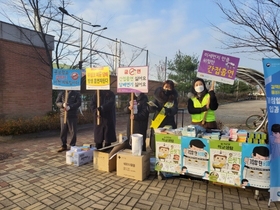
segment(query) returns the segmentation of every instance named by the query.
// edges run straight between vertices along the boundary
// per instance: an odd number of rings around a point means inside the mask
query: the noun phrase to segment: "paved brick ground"
[[[7,159],[0,161],[0,209],[13,209],[11,210],[24,209],[44,210],[51,209],[109,209],[123,210],[130,209],[172,210],[181,209],[197,210],[208,209],[206,210],[232,209],[236,210],[241,209],[268,209],[268,203],[269,193],[265,190],[260,190],[260,200],[254,198],[255,189],[244,189],[219,185],[216,185],[199,180],[190,180],[185,178],[175,177],[167,178],[163,180],[158,180],[157,175],[153,172],[145,181],[137,181],[116,176],[116,172],[108,173],[95,170],[92,163],[77,167],[65,164],[65,152],[57,153],[59,144],[58,132],[47,132],[34,135],[24,135],[16,138],[4,137],[0,138],[0,152],[4,152],[12,154]],[[91,127],[87,128],[81,127],[78,132],[78,144],[89,143],[93,143],[93,133]],[[125,122],[126,118],[122,117],[118,122],[118,132],[125,132]],[[272,202],[269,209],[280,209],[280,204],[277,202]]]

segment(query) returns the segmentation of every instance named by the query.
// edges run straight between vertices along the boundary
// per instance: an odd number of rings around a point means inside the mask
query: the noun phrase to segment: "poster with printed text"
[[[224,83],[227,84],[233,84],[235,79],[238,66],[239,62],[240,59],[236,57],[226,55],[208,51],[204,50],[200,61],[198,70],[197,75],[197,77],[208,80],[211,80]]]
[[[242,146],[242,162],[241,166],[242,168],[241,179],[241,183],[240,183],[242,188],[246,188],[248,186],[264,189],[269,189],[270,183],[270,176],[269,149],[267,145],[257,144],[247,143],[243,143]]]
[[[81,70],[77,69],[53,69],[52,85],[52,89],[55,90],[80,90],[81,88]]]
[[[106,67],[88,68],[86,68],[86,89],[89,90],[109,90],[110,88],[110,75],[109,66],[104,66]]]
[[[137,67],[122,67],[118,68],[117,73],[117,92],[120,93],[127,93],[138,92],[147,93],[148,91],[148,67],[146,66],[141,66]]]
[[[209,140],[201,138],[182,136],[182,149],[181,147],[182,152],[181,157],[182,155],[182,165],[181,174],[184,175],[192,175],[190,174],[196,175],[208,180],[209,176]]]
[[[266,99],[266,104],[268,120],[268,128],[270,156],[270,197],[272,201],[280,201],[280,166],[279,168],[280,162],[280,78],[280,58],[263,58],[263,65],[265,81]]]
[[[239,186],[240,186],[241,168],[241,159],[242,143],[240,142],[235,142],[217,141],[213,140],[215,141],[210,141],[210,150],[209,179],[210,181],[217,182],[230,185]]]
[[[155,149],[156,155],[156,159],[155,170],[157,171],[168,172],[176,174],[179,174],[181,171],[181,136],[172,135],[160,134],[155,134],[156,146],[156,151]]]

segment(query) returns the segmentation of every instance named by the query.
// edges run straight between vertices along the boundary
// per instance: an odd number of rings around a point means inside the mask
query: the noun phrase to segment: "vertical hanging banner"
[[[280,78],[280,58],[263,58],[263,65],[265,80],[266,99],[268,118],[268,133],[269,137],[270,159],[270,199],[273,201],[280,201]]]
[[[155,170],[158,171],[180,174],[181,172],[181,136],[174,135],[156,134],[155,133],[156,147],[156,163]]]
[[[270,183],[270,176],[269,155],[269,151],[268,146],[264,144],[242,143],[242,161],[241,186],[242,188],[246,188],[247,186],[259,188],[264,189],[269,189]]]
[[[86,89],[89,90],[109,90],[110,88],[110,77],[109,66],[106,66],[104,67],[90,68],[86,68]]]
[[[138,67],[122,67],[118,68],[117,75],[117,92],[120,93],[127,93],[138,92],[147,93],[148,91],[148,66],[140,66]]]
[[[192,137],[182,136],[181,151],[182,149],[182,167],[181,174],[184,175],[192,174],[195,175],[200,176],[204,179],[208,180],[209,176],[209,140],[200,138]]]
[[[52,89],[55,90],[80,90],[81,88],[81,70],[77,69],[53,69],[52,85]]]
[[[236,74],[240,58],[235,57],[221,54],[204,50],[200,61],[198,70],[197,75],[197,77],[204,79],[220,82],[232,85],[236,76]]]
[[[209,179],[210,181],[217,182],[230,185],[239,186],[240,186],[241,168],[241,163],[242,143],[240,142],[233,142],[219,141],[213,140],[211,141],[210,142],[210,158]]]

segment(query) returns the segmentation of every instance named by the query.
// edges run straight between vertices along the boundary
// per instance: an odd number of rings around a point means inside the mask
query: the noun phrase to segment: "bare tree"
[[[228,37],[228,39],[224,40],[219,40],[224,44],[226,49],[236,49],[236,52],[242,53],[246,52],[253,53],[263,53],[266,57],[270,57],[273,55],[280,56],[280,42],[279,38],[280,32],[280,26],[278,25],[279,19],[279,14],[280,5],[278,0],[256,0],[252,1],[230,0],[227,1],[230,3],[230,8],[226,8],[223,3],[225,2],[220,0],[216,2],[227,20],[236,26],[235,28],[223,29],[213,24],[212,23],[213,27]]]
[[[44,1],[36,0],[15,0],[11,1],[5,1],[0,3],[10,10],[7,11],[1,9],[1,14],[5,16],[14,26],[18,27],[20,31],[22,27],[29,28],[33,28],[34,31],[36,31],[38,36],[41,40],[44,45],[45,53],[47,55],[47,59],[41,54],[35,46],[32,40],[29,39],[30,44],[34,49],[43,65],[49,66],[49,70],[47,73],[45,72],[41,75],[48,75],[51,79],[53,66],[54,62],[59,69],[60,67],[60,61],[64,60],[67,61],[75,62],[75,59],[69,59],[69,55],[77,54],[75,53],[79,51],[77,50],[73,52],[68,47],[71,42],[70,40],[77,29],[69,30],[65,30],[66,27],[63,23],[64,16],[58,9],[59,5],[65,7],[70,4],[70,1],[60,0],[57,1],[53,0]],[[56,37],[55,44],[55,50],[53,58],[52,53],[47,39],[46,38],[47,33]],[[13,12],[18,15],[21,19],[18,24],[14,22],[10,17],[9,13]],[[39,74],[42,70],[42,68],[38,68],[37,71]],[[27,40],[29,38],[23,33],[23,34]]]
[[[99,53],[99,56],[103,59],[105,63],[109,65],[113,71],[112,72],[113,75],[116,75],[116,70],[114,67],[114,59],[118,59],[120,61],[115,63],[117,63],[121,66],[130,66],[135,65],[135,61],[139,58],[144,51],[146,51],[146,47],[142,48],[120,41],[114,41],[116,42],[112,42],[108,43],[107,47],[109,48],[109,53]],[[126,48],[124,49],[124,44],[125,44],[131,48]]]
[[[159,61],[159,64],[155,64],[157,76],[158,81],[165,81],[167,77],[166,73],[167,75],[166,63],[163,61]]]

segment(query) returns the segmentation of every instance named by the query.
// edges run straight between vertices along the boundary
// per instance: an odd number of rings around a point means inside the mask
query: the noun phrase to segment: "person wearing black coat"
[[[137,104],[137,113],[132,115],[131,117],[131,111],[133,107],[133,101],[128,103],[128,105],[124,108],[124,112],[128,114],[129,114],[127,128],[127,138],[130,139],[131,131],[131,118],[132,116],[133,122],[133,134],[138,133],[143,135],[143,142],[142,151],[146,151],[146,136],[147,132],[149,115],[148,106],[147,101],[148,103],[148,98],[146,94],[142,93],[134,93],[134,100],[136,100]]]
[[[67,135],[69,131],[70,137],[70,146],[74,146],[76,145],[77,135],[77,130],[78,112],[79,108],[81,105],[81,96],[79,92],[77,91],[72,90],[68,91],[67,89],[68,93],[68,98],[66,103],[65,99],[65,95],[66,91],[61,91],[58,95],[56,100],[56,104],[59,109],[60,107],[60,121],[61,127],[60,136],[62,144],[61,148],[57,151],[60,152],[67,150]],[[65,124],[64,122],[64,116],[67,111],[66,122]]]
[[[172,127],[172,129],[176,129],[177,125],[175,121],[175,115],[177,114],[178,110],[178,94],[176,90],[175,89],[175,85],[173,81],[171,80],[166,80],[163,84],[163,86],[156,89],[154,93],[154,98],[153,102],[154,106],[149,105],[148,108],[150,113],[154,113],[153,118],[153,120],[155,120],[161,111],[163,109],[164,109],[165,117],[162,121],[157,127],[151,126],[150,143],[150,144],[152,151],[155,151],[155,142],[154,129],[159,127],[163,127],[167,125],[173,126]]]
[[[92,98],[91,101],[91,109],[93,113],[94,123],[93,121],[94,127],[94,140],[96,148],[99,149],[103,147],[103,143],[105,140],[105,147],[110,146],[112,142],[116,142],[116,120],[115,99],[115,94],[110,90],[100,90],[100,106],[97,107],[97,94],[95,93]],[[97,124],[97,109],[99,112],[99,124]]]

